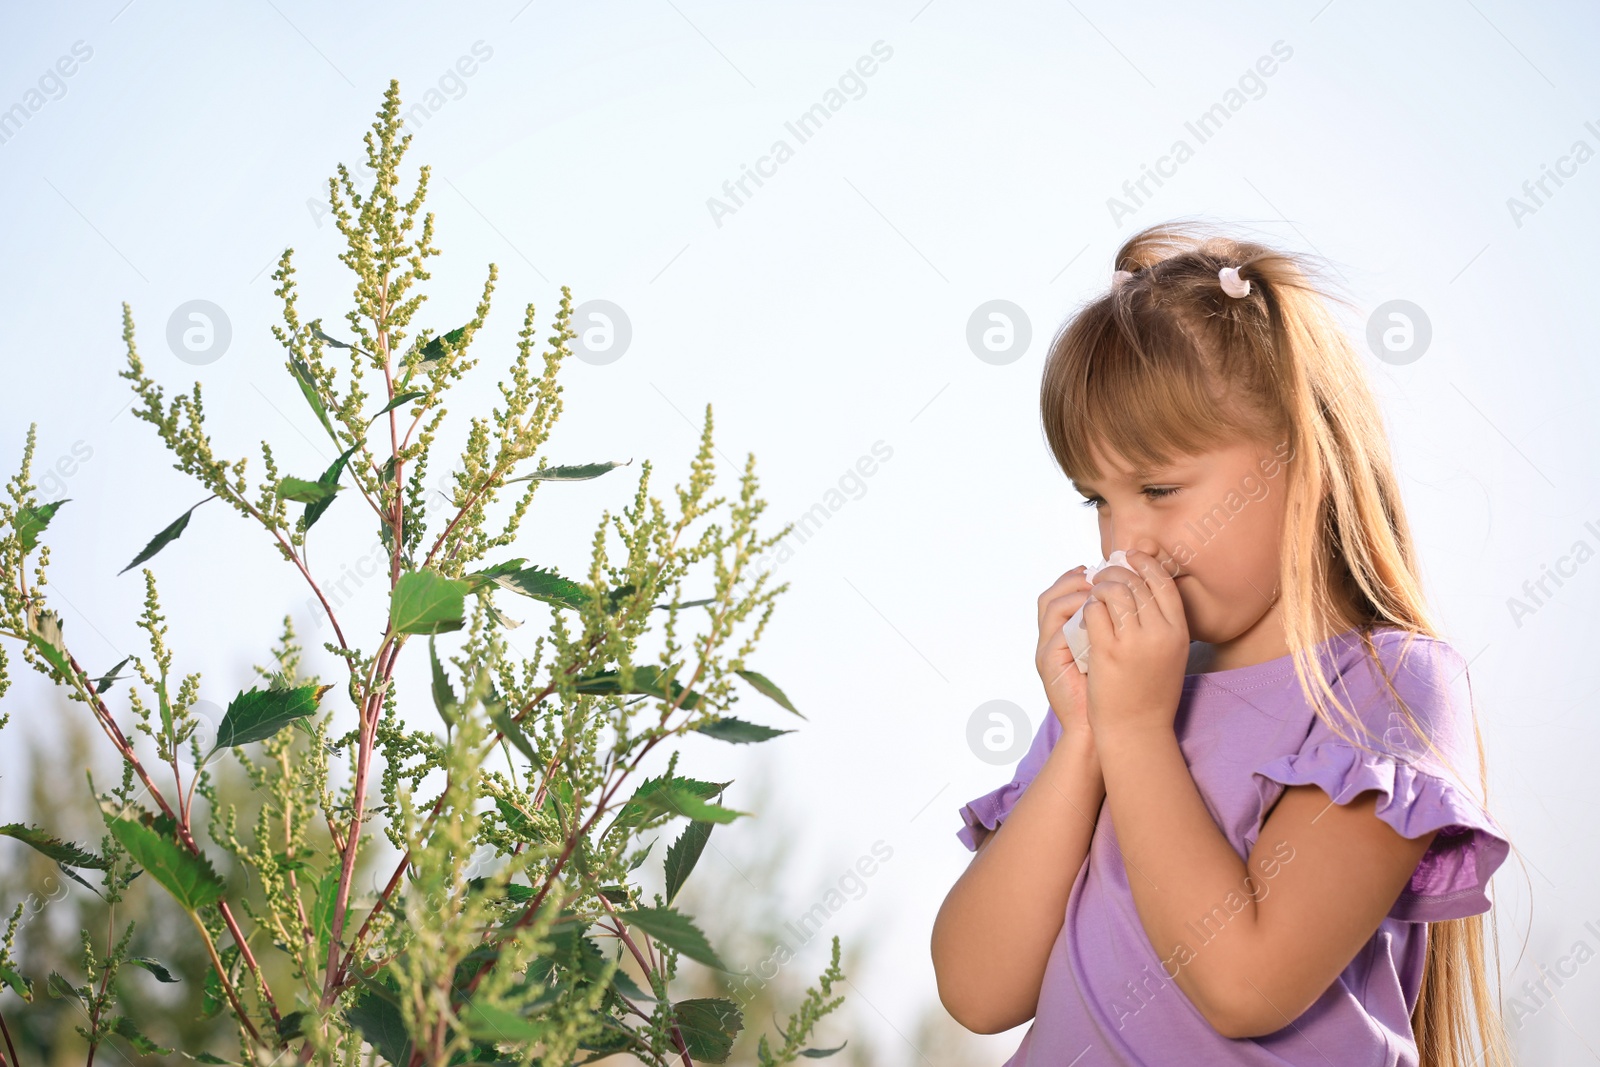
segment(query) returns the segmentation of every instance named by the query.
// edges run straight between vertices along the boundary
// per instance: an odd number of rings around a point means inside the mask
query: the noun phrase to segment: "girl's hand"
[[[1081,565],[1060,576],[1038,599],[1039,638],[1034,659],[1051,708],[1063,727],[1063,738],[1093,743],[1087,712],[1088,699],[1085,676],[1078,668],[1066,640],[1062,627],[1082,603],[1088,599],[1091,586],[1085,575],[1086,567]]]
[[[1177,569],[1146,550],[1131,549],[1125,554],[1133,570],[1111,566],[1098,573],[1083,619],[1092,645],[1087,683],[1087,718],[1104,745],[1112,737],[1123,738],[1153,731],[1171,732],[1188,659],[1190,639],[1182,600],[1169,569]]]

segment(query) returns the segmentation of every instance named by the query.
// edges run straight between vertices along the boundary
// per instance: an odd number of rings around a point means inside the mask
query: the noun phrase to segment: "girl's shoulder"
[[[1472,736],[1473,704],[1467,660],[1445,638],[1387,624],[1368,631],[1371,653],[1362,639],[1349,641],[1340,660],[1337,688],[1343,706],[1360,721],[1370,735],[1395,756],[1417,758],[1435,748],[1450,756],[1460,755]],[[1335,733],[1319,722],[1310,741],[1332,739],[1321,735]]]

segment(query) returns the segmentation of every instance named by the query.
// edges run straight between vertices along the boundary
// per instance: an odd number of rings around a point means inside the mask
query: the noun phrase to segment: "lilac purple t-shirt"
[[[1488,912],[1488,880],[1510,852],[1508,842],[1480,802],[1469,684],[1464,659],[1443,639],[1410,634],[1396,627],[1377,627],[1372,641],[1398,694],[1452,769],[1441,766],[1409,730],[1353,629],[1320,643],[1316,653],[1341,701],[1371,732],[1354,735],[1375,752],[1363,752],[1328,729],[1303,696],[1289,655],[1247,667],[1186,676],[1174,726],[1182,754],[1213,819],[1243,861],[1248,859],[1268,812],[1288,785],[1315,784],[1341,805],[1367,790],[1380,790],[1376,814],[1407,839],[1440,832],[1378,930],[1326,992],[1292,1023],[1269,1035],[1241,1040],[1220,1036],[1169,977],[1184,958],[1164,964],[1148,940],[1132,897],[1108,805],[1102,805],[1085,862],[1077,873],[1043,978],[1035,1018],[1006,1067],[1232,1067],[1239,1064],[1279,1067],[1416,1067],[1418,1060],[1410,1018],[1418,996],[1426,953],[1427,923]],[[960,840],[975,852],[977,825],[993,829],[1009,814],[1061,735],[1060,719],[1049,708],[1011,782],[962,806]],[[1226,917],[1191,927],[1195,952]]]

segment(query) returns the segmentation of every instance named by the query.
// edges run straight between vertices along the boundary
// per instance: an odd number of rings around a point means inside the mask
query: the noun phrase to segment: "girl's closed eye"
[[[1161,499],[1179,493],[1179,487],[1147,487],[1142,491],[1151,499]],[[1099,496],[1088,496],[1082,502],[1083,506],[1098,509],[1104,502]]]

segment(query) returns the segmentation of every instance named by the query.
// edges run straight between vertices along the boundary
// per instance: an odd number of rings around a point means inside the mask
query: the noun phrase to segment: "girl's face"
[[[1158,556],[1176,578],[1192,639],[1218,646],[1271,630],[1277,618],[1280,542],[1286,497],[1286,465],[1292,458],[1292,449],[1286,440],[1274,447],[1245,441],[1193,456],[1179,457],[1170,467],[1135,473],[1118,457],[1095,456],[1106,476],[1094,484],[1073,483],[1098,514],[1102,559],[1116,549],[1140,549]]]

